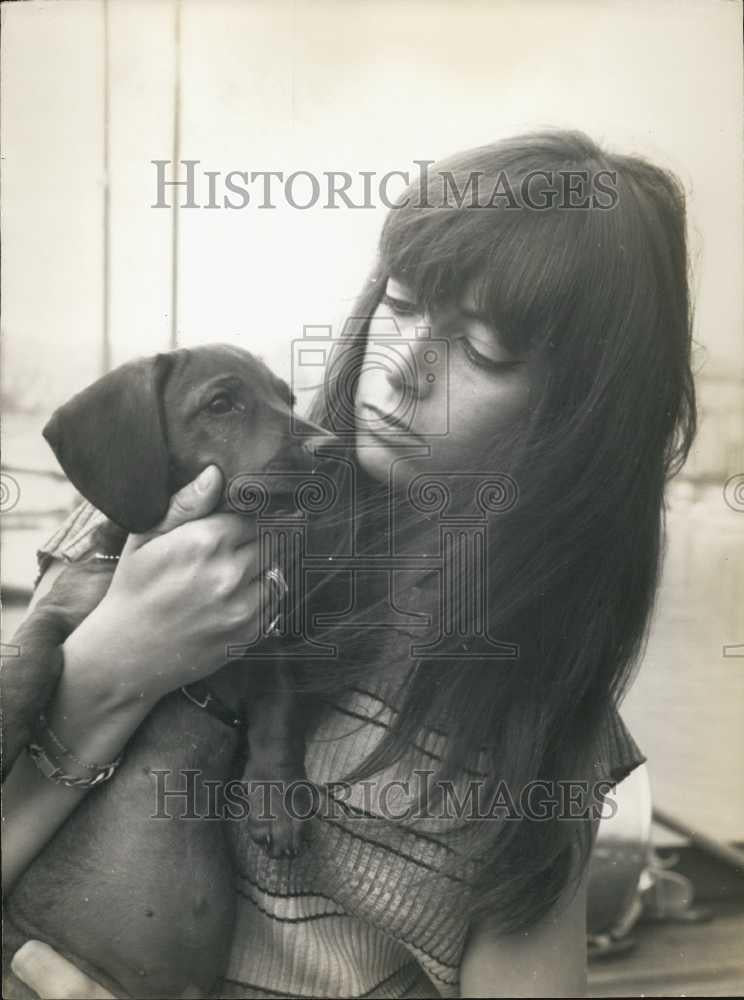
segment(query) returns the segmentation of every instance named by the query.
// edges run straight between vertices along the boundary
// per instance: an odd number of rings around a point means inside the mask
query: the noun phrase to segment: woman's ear
[[[171,363],[169,356],[161,354],[124,364],[98,380],[57,409],[43,430],[43,435],[52,448],[65,474],[82,495],[117,524],[129,532],[141,532],[152,528],[165,514],[169,501],[169,459],[163,409],[163,388]]]

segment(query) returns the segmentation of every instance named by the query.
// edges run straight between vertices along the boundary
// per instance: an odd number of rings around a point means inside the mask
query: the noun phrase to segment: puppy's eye
[[[236,408],[232,397],[226,392],[222,391],[214,396],[208,403],[206,408],[209,413],[216,415],[226,414]]]

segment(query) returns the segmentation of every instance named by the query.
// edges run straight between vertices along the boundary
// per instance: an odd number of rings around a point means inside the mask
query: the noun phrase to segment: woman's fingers
[[[11,962],[11,968],[14,974],[41,998],[45,1000],[67,1000],[73,998],[84,1000],[115,1000],[114,995],[92,980],[50,947],[44,943],[32,940],[25,943],[16,953]]]
[[[221,497],[223,478],[217,466],[209,465],[195,479],[172,496],[167,513],[162,521],[149,532],[130,535],[125,546],[125,551],[139,548],[154,536],[164,534],[185,523],[205,516],[213,510]]]
[[[277,629],[285,590],[274,574],[266,577],[276,564],[270,537],[259,537],[258,516],[212,510],[222,493],[222,474],[213,466],[173,497],[167,517],[150,532],[130,536],[105,597],[67,642],[78,652],[81,669],[90,669],[91,659],[103,647],[117,667],[117,694],[133,692],[148,702],[195,679],[208,676],[231,657],[233,647],[249,647]]]
[[[208,534],[213,545],[225,552],[243,547],[257,540],[257,518],[250,515],[239,515],[232,513],[214,513],[203,524],[204,531]]]

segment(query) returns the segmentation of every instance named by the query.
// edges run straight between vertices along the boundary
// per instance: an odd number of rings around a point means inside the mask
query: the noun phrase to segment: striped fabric
[[[42,548],[37,553],[39,572],[36,584],[53,559],[60,559],[66,562],[73,562],[92,552],[93,536],[96,529],[107,522],[106,516],[89,503],[83,501],[62,524]]]
[[[431,769],[440,757],[442,735],[432,730],[394,769],[354,786],[332,786],[370,753],[395,714],[395,691],[388,678],[372,678],[325,705],[307,739],[306,768],[308,777],[324,791],[323,809],[308,823],[309,843],[299,858],[272,860],[251,841],[240,823],[230,825],[238,861],[237,884],[238,914],[230,960],[220,994],[225,997],[410,998],[458,996],[458,974],[469,923],[471,862],[459,864],[461,849],[466,846],[470,830],[462,819],[402,819],[416,789],[400,785],[417,769]],[[594,776],[618,781],[645,760],[614,710],[597,747]],[[39,554],[42,572],[52,558],[75,560],[90,550],[91,533],[104,518],[87,504],[74,513]]]
[[[347,789],[343,798],[333,797],[338,809],[326,808],[312,820],[310,844],[298,860],[272,861],[236,829],[240,874],[238,888],[239,918],[224,990],[224,996],[383,997],[458,996],[458,973],[469,923],[470,895],[464,877],[444,867],[467,837],[466,825],[453,819],[428,819],[410,823],[390,819],[404,814],[410,799],[402,792],[380,803],[380,789],[391,789],[391,781],[409,776],[414,766],[431,766],[418,755],[392,771]],[[320,785],[336,780],[371,751],[394,710],[373,693],[357,689],[332,705],[307,744],[306,764],[309,778]],[[616,714],[597,753],[595,774],[619,779],[644,759]],[[435,756],[435,735],[429,745]]]

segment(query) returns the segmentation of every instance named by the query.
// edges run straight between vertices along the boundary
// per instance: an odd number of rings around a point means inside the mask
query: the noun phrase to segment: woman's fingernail
[[[12,971],[18,978],[27,983],[27,977],[30,969],[33,965],[35,958],[38,954],[38,942],[31,940],[25,943],[13,956],[10,965]]]
[[[216,468],[214,465],[209,465],[203,470],[196,479],[194,484],[197,492],[202,493],[206,492],[214,479]]]

